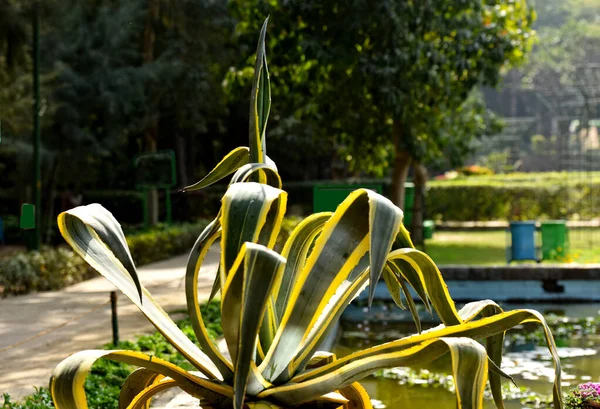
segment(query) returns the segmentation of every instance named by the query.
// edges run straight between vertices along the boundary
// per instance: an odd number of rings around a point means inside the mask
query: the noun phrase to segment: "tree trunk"
[[[155,58],[154,54],[154,50],[156,35],[154,26],[158,20],[160,8],[160,4],[159,0],[148,0],[148,13],[146,23],[144,28],[143,43],[143,47],[142,52],[144,64],[153,62]],[[154,111],[158,103],[156,99],[152,105],[151,103],[148,124],[144,133],[144,147],[146,152],[154,152],[157,150],[158,128],[158,114]],[[159,206],[158,193],[156,189],[148,191],[147,195],[148,204],[149,224],[152,225],[158,223]]]
[[[420,163],[415,162],[413,165],[414,174],[413,179],[415,191],[411,230],[411,236],[412,240],[415,245],[424,246],[424,231],[423,224],[425,205],[424,201],[426,184],[428,178],[427,169]]]
[[[404,210],[405,194],[404,184],[407,178],[411,160],[410,153],[401,148],[401,143],[404,136],[403,128],[401,123],[395,120],[393,124],[392,134],[392,138],[394,146],[395,155],[392,172],[392,186],[391,199],[394,204]]]

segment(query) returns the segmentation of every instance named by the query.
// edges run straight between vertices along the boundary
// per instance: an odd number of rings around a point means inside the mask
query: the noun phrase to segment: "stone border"
[[[600,280],[600,264],[592,264],[578,265],[574,264],[554,265],[516,265],[494,266],[447,265],[439,266],[441,272],[446,281],[485,281],[492,280],[496,281],[513,280],[519,281],[524,280],[546,281],[547,280]]]

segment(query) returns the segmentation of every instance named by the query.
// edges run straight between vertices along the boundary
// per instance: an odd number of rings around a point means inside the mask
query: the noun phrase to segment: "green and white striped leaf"
[[[287,261],[284,267],[284,271],[282,275],[282,281],[279,287],[274,289],[274,294],[276,294],[276,300],[275,305],[278,321],[281,321],[285,308],[287,305],[292,288],[306,261],[312,244],[317,236],[321,232],[326,221],[330,218],[333,213],[329,212],[323,212],[314,214],[306,218],[300,223],[295,228],[286,242],[282,251],[282,255]]]
[[[145,368],[156,373],[173,379],[179,387],[189,394],[210,404],[221,404],[233,398],[233,390],[229,386],[193,375],[170,363],[161,359],[135,351],[109,350],[86,350],[72,355],[61,362],[55,369],[51,377],[49,387],[56,409],[87,409],[87,402],[84,387],[85,380],[94,362],[99,359],[103,358]]]
[[[322,311],[317,321],[310,331],[300,349],[290,364],[287,371],[290,373],[298,373],[305,369],[316,352],[321,342],[335,326],[345,309],[353,299],[357,297],[365,288],[368,283],[370,270],[367,266],[360,274],[356,274],[351,280],[345,280],[340,286],[335,294],[331,297],[330,301]]]
[[[182,355],[186,357],[197,369],[210,378],[217,379],[222,379],[221,374],[206,354],[201,351],[177,326],[162,309],[148,291],[139,282],[134,264],[122,263],[125,254],[129,254],[129,250],[119,242],[112,239],[123,234],[119,225],[108,210],[97,204],[75,208],[60,214],[58,218],[59,229],[63,237],[80,256],[97,271],[123,292]]]
[[[230,186],[222,199],[221,218],[222,233],[221,238],[221,287],[225,285],[226,277],[244,242],[258,243],[262,229],[269,229],[268,244],[274,244],[281,225],[287,196],[286,192],[267,185],[250,182],[248,183],[235,183]],[[279,218],[273,217],[269,218],[270,226],[267,222],[272,209]]]
[[[554,402],[554,407],[558,409],[562,408],[561,381],[561,367],[555,343],[550,330],[543,317],[539,312],[532,310],[513,310],[457,325],[446,326],[442,325],[412,336],[354,353],[344,357],[332,363],[294,377],[291,382],[298,383],[317,378],[327,373],[331,373],[357,360],[366,358],[373,355],[391,353],[409,348],[426,341],[443,337],[467,337],[475,339],[492,337],[516,326],[528,322],[539,323],[544,331],[548,348],[552,357],[555,369],[555,377],[553,390]]]
[[[239,147],[233,150],[220,161],[211,172],[198,182],[182,189],[183,192],[199,190],[215,183],[233,173],[238,169],[249,162],[249,149],[246,147]]]
[[[393,252],[388,256],[388,260],[387,264],[399,279],[403,279],[411,285],[423,303],[427,311],[431,313],[431,307],[425,287],[425,282],[421,270],[415,267],[410,263],[401,258],[393,258],[394,252]],[[388,287],[390,292],[392,289]]]
[[[59,215],[58,222],[60,232],[70,245],[94,268],[98,271],[105,264],[113,264],[120,272],[117,277],[124,282],[124,286],[127,290],[126,294],[130,299],[138,298],[141,302],[142,294],[141,286],[134,263],[129,250],[125,236],[118,222],[109,211],[99,204],[92,204],[85,206],[80,206],[69,210]]]
[[[126,409],[136,397],[145,389],[154,383],[159,381],[164,378],[163,376],[154,371],[152,371],[146,368],[138,368],[129,375],[121,388],[119,396],[119,409]],[[145,400],[143,405],[144,409],[149,409],[149,398]]]
[[[368,304],[371,306],[375,291],[376,284],[379,280],[387,260],[387,256],[391,249],[395,238],[397,236],[402,224],[403,212],[389,200],[382,200],[375,196],[371,196],[369,200],[370,238],[370,247],[369,251],[370,259],[370,280]]]
[[[406,306],[402,300],[401,291],[400,279],[392,270],[388,263],[384,268],[383,277],[385,282],[392,299],[397,306],[405,311]]]
[[[456,338],[434,338],[408,348],[388,353],[383,352],[370,354],[362,358],[355,359],[332,372],[327,372],[321,375],[299,383],[293,383],[268,389],[258,395],[259,398],[272,400],[287,405],[297,405],[308,401],[330,390],[337,390],[367,376],[380,369],[384,368],[431,362],[450,351],[452,359],[452,372],[455,379],[458,409],[476,409],[482,406],[484,388],[487,380],[487,369],[488,362],[486,352],[483,346],[469,338],[458,337]],[[313,371],[315,373],[324,366]]]
[[[285,259],[275,252],[263,246],[252,243],[245,243],[242,248],[228,276],[224,287],[221,306],[222,314],[223,330],[230,354],[235,365],[234,384],[234,409],[241,409],[243,403],[249,376],[252,374],[251,365],[257,350],[257,334],[262,320],[261,318],[266,312],[269,299],[274,282],[278,281],[278,273],[282,271],[279,267],[285,263]]]
[[[202,349],[215,365],[226,381],[233,379],[233,367],[231,362],[223,356],[211,339],[209,335],[203,320],[198,297],[198,280],[201,267],[205,257],[213,243],[221,236],[221,230],[217,219],[208,225],[200,235],[193,247],[187,263],[185,281],[186,301],[192,327],[198,341]],[[218,282],[219,277],[216,277],[214,282]]]
[[[327,221],[315,243],[312,251],[293,286],[289,301],[272,345],[259,368],[267,380],[281,383],[290,379],[294,374],[288,371],[293,358],[304,342],[331,298],[338,290],[339,286],[348,278],[365,253],[370,252],[370,264],[382,270],[386,262],[387,252],[382,250],[389,249],[397,234],[391,226],[399,227],[403,213],[387,199],[371,190],[359,189],[350,194]],[[371,278],[379,278],[381,271],[375,274],[370,269]]]
[[[492,363],[488,374],[492,396],[498,409],[503,409],[504,407],[502,392],[502,381],[501,377],[507,378],[514,382],[512,378],[502,372],[499,368],[501,368],[502,356],[505,332],[501,332],[496,335],[486,338],[486,350],[489,358]],[[491,300],[483,300],[481,301],[468,303],[459,311],[459,315],[465,322],[469,322],[479,316],[486,317],[490,317],[504,312],[498,304]]]
[[[277,172],[277,168],[273,165],[262,163],[249,163],[239,168],[234,175],[230,183],[240,183],[249,181],[254,174],[259,173],[264,177],[265,183],[281,190],[282,186],[281,176]]]
[[[265,136],[266,126],[270,110],[271,101],[270,82],[266,58],[265,41],[268,18],[264,22],[260,33],[256,55],[256,60],[254,77],[252,86],[249,118],[250,116],[249,133],[250,163],[265,163],[266,149],[266,140]]]
[[[141,391],[130,401],[129,405],[122,409],[148,409],[150,406],[150,401],[155,395],[164,391],[178,386],[176,381],[170,378],[166,378],[158,382],[153,383]]]
[[[441,273],[431,258],[427,255],[419,250],[408,248],[403,248],[391,252],[388,257],[388,262],[393,263],[392,267],[396,266],[399,271],[415,289],[420,296],[424,296],[423,289],[440,319],[445,325],[456,325],[462,323],[454,302],[451,298],[444,280]],[[406,264],[398,263],[399,260],[409,264],[411,268],[405,268]]]

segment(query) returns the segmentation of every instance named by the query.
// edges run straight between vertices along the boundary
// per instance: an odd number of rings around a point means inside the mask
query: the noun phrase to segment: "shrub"
[[[14,254],[0,259],[0,295],[23,294],[33,291],[46,291],[55,290],[89,279],[94,275],[94,271],[82,258],[69,248],[63,247],[54,248],[46,247],[39,252],[35,251]],[[184,253],[192,246],[200,233],[207,225],[207,221],[201,221],[197,223],[177,225],[171,227],[160,225],[150,230],[128,235],[127,240],[134,260],[139,266]]]
[[[64,247],[58,248],[52,248],[46,247],[41,250],[24,253],[19,253],[0,259],[0,294],[22,294],[32,291],[44,291],[55,290],[87,279],[93,276],[94,271],[78,256],[71,250]]]
[[[127,237],[127,242],[130,248],[133,259],[138,265],[142,265],[157,261],[186,252],[193,244],[199,235],[208,223],[205,219],[193,224],[189,223],[168,227],[164,225],[160,225],[156,228],[148,231],[138,233]]]
[[[429,183],[426,199],[426,210],[428,217],[452,221],[518,220],[545,219],[563,219],[576,218],[589,219],[598,217],[597,211],[594,207],[594,197],[600,189],[600,179],[596,178],[585,179],[576,174],[562,174],[550,173],[549,175],[537,174],[538,178],[521,174],[507,177],[503,175],[491,177],[473,177],[448,181],[434,181]]]

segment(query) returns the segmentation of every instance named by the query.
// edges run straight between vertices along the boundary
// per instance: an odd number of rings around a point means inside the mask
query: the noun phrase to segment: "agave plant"
[[[59,364],[51,377],[50,390],[57,409],[87,408],[83,385],[93,361],[104,358],[139,366],[123,385],[119,401],[120,408],[147,408],[154,394],[176,386],[200,400],[202,408],[371,408],[370,398],[357,381],[382,368],[428,362],[450,353],[458,408],[482,408],[484,387],[488,381],[497,407],[503,408],[501,382],[506,375],[500,370],[504,332],[527,321],[541,324],[555,365],[554,406],[561,409],[560,365],[553,337],[541,314],[531,310],[504,311],[491,300],[470,303],[458,311],[434,262],[424,253],[415,249],[402,222],[403,212],[383,196],[363,188],[354,192],[332,213],[320,213],[307,217],[295,228],[279,254],[273,251],[285,212],[287,196],[274,163],[266,155],[265,132],[270,106],[270,85],[265,53],[266,20],[260,35],[251,99],[249,145],[231,151],[204,179],[184,190],[200,189],[233,174],[217,218],[203,231],[192,249],[187,266],[185,288],[189,314],[199,346],[186,337],[140,283],[120,225],[106,209],[96,204],[76,208],[61,214],[58,220],[62,236],[88,263],[120,289],[197,370],[191,373],[163,360],[138,352],[123,350],[92,350],[76,353]],[[411,310],[419,333],[338,358],[332,353],[319,351],[320,344],[335,325],[347,305],[369,285],[369,303],[373,301],[374,287],[382,275],[397,306]],[[220,245],[221,257],[212,295],[221,292],[221,311],[226,350],[219,349],[208,336],[199,305],[197,281],[205,255],[216,242]],[[421,331],[418,314],[408,287],[412,287],[427,309],[437,314],[443,324],[427,331]],[[394,241],[402,247],[392,251]],[[485,346],[475,340],[485,340]]]

